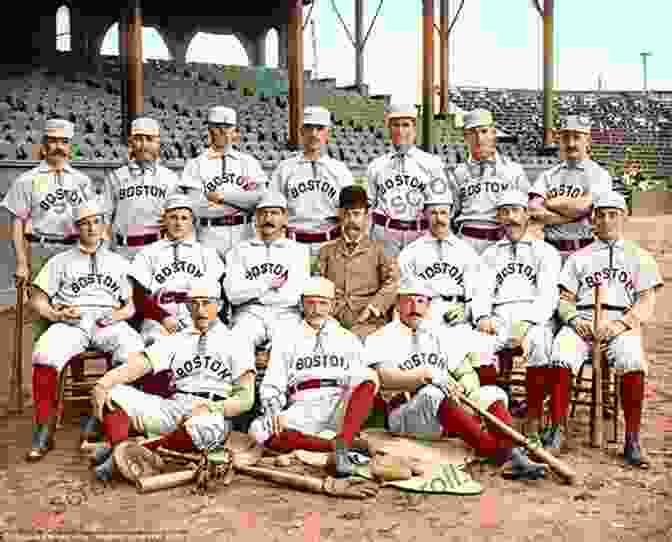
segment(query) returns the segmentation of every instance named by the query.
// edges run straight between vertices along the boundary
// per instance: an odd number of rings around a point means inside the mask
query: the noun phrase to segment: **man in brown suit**
[[[336,296],[333,316],[362,339],[387,323],[387,315],[395,303],[397,290],[399,285],[399,271],[396,259],[385,256],[383,242],[369,239],[368,234],[369,229],[368,204],[366,192],[361,186],[352,185],[344,188],[340,192],[338,213],[341,230],[341,237],[322,245],[319,256],[320,274],[333,282],[336,287]]]

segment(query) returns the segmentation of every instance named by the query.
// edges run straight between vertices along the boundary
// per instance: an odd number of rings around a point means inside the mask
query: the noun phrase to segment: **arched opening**
[[[143,27],[143,40],[142,44],[143,54],[143,62],[149,59],[168,60],[172,59],[170,53],[166,44],[159,32],[154,27]],[[100,54],[104,56],[119,56],[119,34],[118,23],[114,23],[107,31],[101,44]]]
[[[226,65],[232,65],[249,66],[250,63],[248,55],[240,40],[234,35],[213,34],[201,32],[198,32],[191,41],[187,49],[186,58],[187,63],[193,62]]]
[[[63,5],[57,9],[56,16],[56,51],[67,52],[71,51],[71,35],[70,12],[70,7]]]
[[[271,28],[267,33],[265,41],[266,55],[266,66],[272,68],[279,68],[279,36],[278,32],[275,28]]]

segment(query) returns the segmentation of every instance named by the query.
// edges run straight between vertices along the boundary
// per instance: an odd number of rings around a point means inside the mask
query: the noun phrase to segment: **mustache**
[[[63,156],[65,156],[65,152],[63,150],[59,149],[55,149],[50,152],[50,155],[54,156],[58,155]]]

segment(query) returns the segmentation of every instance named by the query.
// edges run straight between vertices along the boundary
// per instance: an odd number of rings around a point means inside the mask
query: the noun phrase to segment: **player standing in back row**
[[[498,153],[496,147],[496,129],[491,111],[477,109],[464,115],[464,140],[469,145],[470,157],[466,163],[459,164],[454,171],[455,192],[454,227],[459,236],[468,243],[480,254],[493,243],[504,238],[504,234],[496,219],[496,208],[497,200],[505,190],[512,189],[528,194],[530,184],[522,167],[516,163]]]
[[[394,150],[379,157],[370,164],[367,171],[369,205],[372,210],[371,239],[384,241],[386,256],[395,257],[410,243],[425,233],[429,226],[428,221],[423,217],[425,201],[427,193],[442,194],[450,190],[442,161],[438,156],[427,153],[415,147],[417,110],[413,105],[391,106],[387,116],[387,124],[389,128]]]

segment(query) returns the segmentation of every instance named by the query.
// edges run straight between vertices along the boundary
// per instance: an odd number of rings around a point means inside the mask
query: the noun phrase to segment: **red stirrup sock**
[[[512,426],[513,420],[511,415],[502,401],[498,400],[488,407],[488,412],[509,426]],[[508,435],[496,427],[492,424],[490,424],[486,421],[490,429],[490,431],[497,440],[497,449],[509,449],[514,447],[514,442]]]
[[[554,426],[559,425],[568,416],[569,402],[570,378],[570,369],[566,368],[556,367],[552,369],[551,400],[551,422]]]
[[[336,439],[340,438],[347,447],[351,446],[354,435],[358,433],[369,414],[374,403],[375,391],[375,384],[370,381],[365,381],[357,386],[353,391],[347,406],[343,422],[343,427],[341,432]]]
[[[493,365],[484,365],[477,368],[477,373],[479,377],[481,387],[482,386],[493,385],[497,385],[497,368]]]
[[[622,381],[622,400],[625,422],[625,431],[629,433],[639,433],[640,429],[644,394],[644,377],[643,372],[631,372],[624,375]]]
[[[180,427],[180,428],[170,433],[163,435],[161,438],[144,443],[143,446],[151,450],[152,450],[162,447],[173,451],[186,453],[191,452],[198,451],[195,447],[190,436],[185,427]]]
[[[447,400],[444,399],[440,405],[438,414],[440,423],[446,433],[457,433],[468,445],[476,450],[480,455],[489,456],[494,456],[497,448],[496,438],[491,433],[481,430],[480,419],[466,413],[462,408],[450,406]]]
[[[33,366],[32,376],[33,392],[33,396],[35,404],[35,423],[39,425],[47,423],[52,415],[56,413],[56,409],[58,390],[58,376],[57,369],[53,367],[43,366]]]
[[[324,439],[319,437],[306,435],[298,431],[290,431],[286,430],[270,438],[264,445],[273,450],[281,452],[289,452],[298,449],[319,452],[332,452],[334,449],[333,441],[329,439]]]
[[[543,403],[546,390],[546,379],[550,379],[552,369],[545,367],[531,367],[526,369],[526,389],[528,413],[528,417],[532,419],[541,419],[543,415]]]
[[[117,408],[117,409],[104,415],[102,424],[105,435],[107,436],[111,445],[113,446],[128,439],[129,437],[129,433],[130,419],[127,413],[121,408]]]

